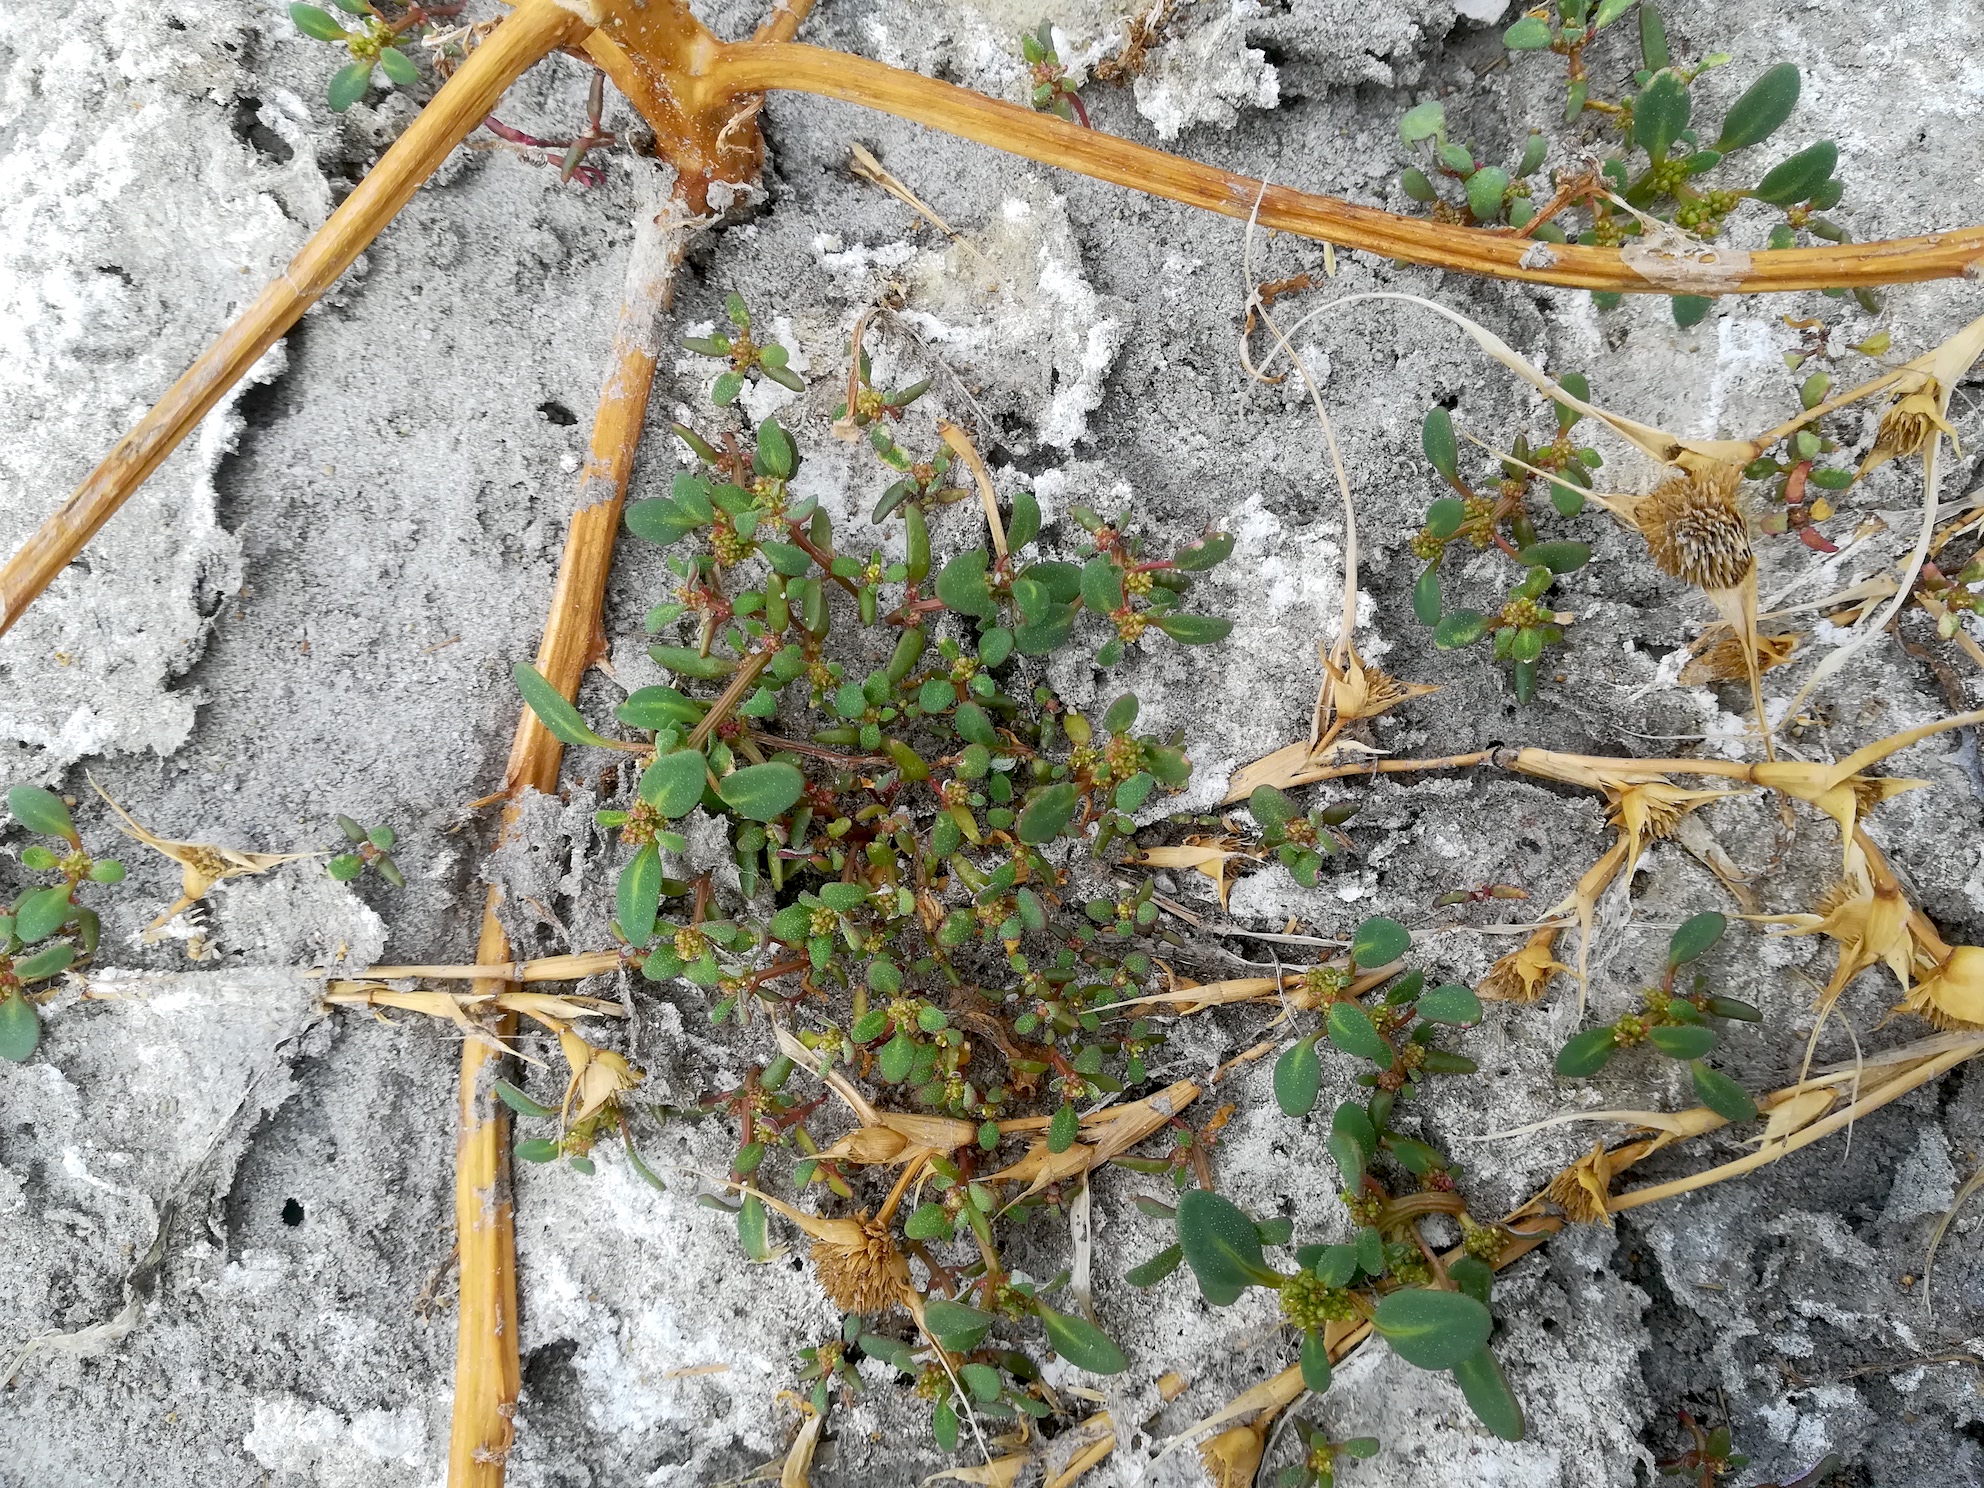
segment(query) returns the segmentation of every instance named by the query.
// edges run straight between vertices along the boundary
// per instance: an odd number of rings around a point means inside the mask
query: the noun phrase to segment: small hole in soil
[[[300,1226],[305,1220],[305,1209],[297,1200],[290,1198],[285,1201],[281,1211],[281,1217],[284,1224],[290,1227]]]
[[[568,427],[577,424],[577,416],[566,406],[555,400],[548,400],[538,406],[538,412],[555,426]]]

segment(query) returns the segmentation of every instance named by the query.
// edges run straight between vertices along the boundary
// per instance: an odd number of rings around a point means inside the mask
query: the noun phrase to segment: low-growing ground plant
[[[1295,1247],[1291,1224],[1256,1221],[1219,1194],[1211,1161],[1228,1108],[1189,1125],[1179,1113],[1225,1073],[1143,1094],[1163,1028],[1146,1010],[1195,992],[1156,963],[1158,896],[1114,855],[1160,793],[1190,777],[1183,738],[1138,730],[1140,705],[1126,693],[1091,718],[1046,687],[1036,661],[1076,645],[1104,669],[1141,644],[1218,642],[1231,622],[1184,608],[1194,577],[1232,552],[1217,532],[1164,557],[1145,552],[1129,519],[1078,507],[1052,532],[1024,489],[1002,502],[964,430],[898,432],[918,389],[877,390],[857,331],[842,417],[887,467],[873,516],[900,531],[852,537],[793,491],[801,452],[776,418],[746,428],[732,409],[751,379],[804,384],[734,298],[729,332],[692,347],[717,359],[710,418],[675,431],[699,462],[625,524],[670,551],[671,585],[646,616],[653,658],[675,681],[633,693],[603,734],[569,701],[588,662],[606,563],[553,616],[538,663],[514,671],[528,708],[506,788],[556,786],[559,742],[636,756],[639,782],[599,820],[622,837],[611,952],[553,960],[704,989],[711,1020],[770,1034],[778,1048],[680,1114],[737,1123],[731,1168],[701,1200],[732,1213],[747,1257],[773,1257],[772,1215],[799,1226],[844,1327],[800,1362],[813,1396],[807,1444],[856,1354],[883,1361],[930,1403],[932,1432],[946,1449],[986,1420],[1052,1417],[1067,1404],[1042,1384],[1041,1347],[1098,1374],[1128,1367],[1067,1274],[1025,1276],[1000,1248],[1011,1227],[1074,1206],[1103,1162],[1170,1182],[1175,1244],[1130,1274],[1151,1285],[1187,1263],[1209,1303],[1270,1286],[1295,1331],[1293,1372],[1323,1389],[1335,1347],[1372,1328],[1413,1365],[1452,1373],[1482,1422],[1513,1439],[1523,1418],[1493,1353],[1492,1269],[1564,1219],[1599,1219],[1715,1173],[1611,1196],[1607,1184],[1653,1144],[1594,1149],[1585,1200],[1520,1235],[1469,1215],[1455,1165],[1401,1111],[1427,1077],[1472,1069],[1435,1037],[1481,1019],[1475,992],[1395,968],[1408,940],[1390,920],[1361,925],[1348,958],[1228,989],[1312,1019],[1275,1063],[1275,1099],[1296,1120],[1317,1106],[1324,1048],[1364,1062],[1365,1101],[1338,1104],[1324,1145],[1341,1170],[1353,1241]],[[1674,293],[1677,320],[1700,319],[1706,290],[1866,285],[1964,273],[1980,251],[1976,229],[1873,250],[1783,248],[1840,197],[1831,144],[1808,146],[1743,187],[1723,164],[1787,121],[1799,82],[1789,63],[1766,70],[1703,145],[1691,89],[1713,59],[1677,67],[1653,8],[1638,13],[1645,69],[1619,101],[1594,98],[1582,52],[1631,2],[1570,0],[1515,23],[1506,44],[1566,57],[1569,114],[1614,120],[1619,148],[1590,177],[1558,175],[1549,201],[1520,189],[1550,154],[1536,132],[1506,168],[1484,165],[1423,105],[1403,132],[1437,162],[1406,187],[1424,201],[1446,171],[1467,196],[1416,222],[1244,179],[1042,116],[1082,112],[1047,24],[1021,45],[1034,74],[1031,111],[861,59],[789,44],[807,5],[785,5],[751,42],[721,43],[676,0],[601,0],[588,11],[524,0],[502,25],[428,47],[447,86],[299,259],[0,575],[0,629],[10,624],[171,447],[338,276],[519,72],[553,50],[583,46],[653,125],[685,216],[703,220],[757,179],[757,101],[779,86],[846,98],[1089,174],[1349,248],[1518,279]],[[1518,440],[1485,511],[1429,421],[1426,448],[1461,508],[1429,511],[1423,562],[1463,535],[1506,548],[1522,570],[1498,611],[1447,614],[1436,573],[1416,609],[1455,646],[1489,637],[1525,698],[1561,622],[1540,603],[1583,544],[1533,532],[1532,477],[1570,521],[1593,468],[1565,415],[1594,416],[1674,473],[1649,497],[1592,494],[1645,538],[1654,563],[1717,601],[1756,689],[1754,554],[1733,494],[1738,479],[1780,482],[1789,531],[1803,484],[1826,488],[1828,386],[1807,375],[1804,419],[1748,445],[1680,439],[1589,407],[1585,386],[1522,373],[1560,404],[1558,438],[1540,450]],[[473,993],[481,1038],[466,1039],[458,1188],[464,1321],[453,1463],[459,1482],[500,1480],[516,1404],[514,1277],[496,1142],[495,1101],[532,1123],[515,1154],[588,1172],[599,1140],[619,1137],[636,1172],[639,1069],[576,1031],[602,1001],[514,991]],[[1957,1030],[1984,1025],[1984,949],[1949,945],[1907,901],[1857,822],[1895,783],[1859,773],[1873,762],[1606,761],[1527,749],[1370,765],[1395,770],[1498,764],[1605,792],[1621,839],[1485,982],[1531,1000],[1561,971],[1551,947],[1572,916],[1589,933],[1596,894],[1703,798],[1665,777],[1718,765],[1836,819],[1851,882],[1826,912],[1770,917],[1840,941],[1838,987],[1874,959],[1899,967],[1907,1007]],[[1586,1063],[1642,1039],[1692,1064],[1703,1131],[1758,1103],[1704,1065],[1706,1018],[1744,1011],[1672,984],[1715,938],[1691,921],[1641,1010],[1580,1046]],[[1870,460],[1922,455],[1929,519],[1952,386],[1977,357],[1973,331],[1870,385],[1895,397]],[[305,5],[296,23],[351,55],[330,83],[334,106],[408,63],[394,40],[446,11],[336,0],[359,28]],[[1346,557],[1346,615],[1309,750],[1419,694],[1356,659],[1354,540]],[[1302,883],[1315,882],[1335,823],[1275,789],[1247,797],[1265,844]],[[570,1070],[556,1104],[484,1075],[521,1010],[555,1033]],[[12,905],[4,945],[17,983],[29,929],[94,938],[70,878]],[[655,345],[628,319],[601,412],[645,409]],[[282,860],[157,839],[132,831],[186,867],[189,903],[223,872],[257,872]],[[1724,263],[1707,245],[1745,198],[1784,210],[1770,248]],[[1868,1098],[1785,1136],[1786,1152],[1969,1056],[1938,1047]],[[929,517],[977,489],[990,540],[937,561]],[[742,894],[725,896],[687,862],[687,818],[721,829]],[[610,551],[620,494],[574,512],[565,574]],[[343,986],[326,1000],[471,1015],[452,995]],[[1290,1481],[1323,1483],[1370,1439],[1335,1442],[1302,1425],[1306,1457]],[[509,948],[491,907],[470,979],[511,988]],[[1896,589],[1956,612],[1973,579],[1929,585],[1920,549]],[[571,176],[602,135],[598,78],[586,127],[559,157]],[[1870,905],[1909,910],[1870,954]],[[844,1107],[855,1128],[823,1144],[812,1125]],[[1508,365],[1521,359],[1471,322],[1476,343]],[[666,283],[637,285],[629,305],[666,303]],[[1303,757],[1303,781],[1347,768]]]
[[[30,1059],[38,1045],[42,1028],[35,1001],[51,981],[96,951],[102,931],[99,913],[80,898],[86,885],[114,885],[126,877],[124,865],[118,859],[93,857],[85,848],[66,803],[50,791],[22,784],[7,792],[7,807],[13,819],[39,839],[20,850],[20,865],[34,875],[51,875],[55,881],[23,893],[10,905],[0,906],[0,1057],[18,1064]]]
[[[1450,137],[1443,103],[1433,99],[1410,110],[1400,121],[1400,137],[1419,159],[1401,174],[1404,194],[1444,221],[1509,227],[1538,242],[1630,247],[1668,229],[1704,246],[1718,239],[1744,202],[1754,202],[1782,216],[1767,232],[1770,248],[1789,248],[1805,233],[1836,244],[1850,241],[1845,229],[1822,215],[1843,199],[1836,141],[1821,139],[1765,165],[1759,148],[1789,120],[1801,93],[1801,73],[1795,62],[1780,61],[1761,72],[1712,129],[1696,118],[1694,85],[1705,73],[1733,62],[1729,53],[1713,52],[1691,63],[1675,57],[1659,12],[1651,0],[1559,0],[1517,18],[1501,35],[1511,54],[1553,53],[1565,60],[1564,127],[1597,123],[1602,156],[1595,170],[1558,169],[1542,180],[1551,139],[1535,126],[1506,165],[1491,163],[1477,146]],[[1600,97],[1584,52],[1605,30],[1630,18],[1636,19],[1641,63],[1618,98]],[[1713,302],[1706,292],[1672,295],[1673,317],[1683,328],[1700,322]],[[1620,294],[1599,290],[1594,297],[1603,309],[1617,306]],[[1864,308],[1879,309],[1870,291],[1862,290]]]

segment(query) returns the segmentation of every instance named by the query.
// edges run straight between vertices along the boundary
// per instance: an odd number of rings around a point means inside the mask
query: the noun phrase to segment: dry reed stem
[[[1238,219],[1257,214],[1261,226],[1406,261],[1506,279],[1633,293],[1674,293],[1677,289],[1626,264],[1617,249],[1548,244],[1481,229],[1462,228],[1262,183],[860,57],[809,46],[740,44],[705,48],[698,76],[684,80],[701,109],[717,107],[724,98],[776,89],[805,92],[850,102],[1048,164]],[[1883,242],[1756,252],[1723,292],[1736,293],[1861,286],[1961,277],[1984,252],[1984,227]]]
[[[193,364],[69,497],[0,569],[0,635],[5,633],[61,570],[212,408],[353,262],[456,146],[490,114],[509,84],[542,57],[585,36],[585,22],[546,0],[526,0],[465,61],[387,153],[283,271]]]
[[[520,1384],[514,1230],[505,1108],[493,1096],[501,1043],[514,1032],[515,1014],[498,1010],[485,1026],[497,1046],[478,1038],[464,1041],[459,1092],[456,1193],[460,1264],[457,1361],[449,1472],[449,1488],[498,1488],[503,1480]],[[638,220],[612,358],[593,425],[590,451],[536,661],[537,669],[566,699],[574,696],[584,672],[604,650],[601,613],[613,548],[651,391],[663,320],[691,227],[671,204]],[[521,713],[502,788],[511,801],[504,811],[499,846],[518,832],[523,791],[555,792],[563,747],[526,707]],[[471,983],[477,997],[495,998],[509,989],[511,949],[497,915],[499,892],[493,885],[486,894],[476,962],[505,968]]]

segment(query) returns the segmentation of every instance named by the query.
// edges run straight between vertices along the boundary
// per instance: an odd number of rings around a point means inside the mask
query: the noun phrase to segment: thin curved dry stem
[[[1945,1235],[1958,1214],[1971,1197],[1984,1187],[1984,1166],[1980,1166],[1957,1191],[1951,1205],[1939,1218],[1932,1231],[1925,1255],[1923,1274],[1923,1301],[1925,1312],[1931,1312],[1930,1291],[1936,1254]]]

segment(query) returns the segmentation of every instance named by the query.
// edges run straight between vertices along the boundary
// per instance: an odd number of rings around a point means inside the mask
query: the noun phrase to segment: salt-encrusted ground
[[[467,958],[489,822],[462,809],[495,785],[516,707],[507,670],[535,646],[647,168],[619,157],[591,193],[507,152],[463,151],[197,442],[173,458],[0,648],[0,783],[60,782],[94,846],[113,835],[83,768],[162,834],[273,849],[332,847],[340,810],[399,830],[407,890],[339,889],[307,862],[215,894],[195,940],[135,941],[177,878],[134,847],[88,1000],[61,999],[36,1063],[0,1074],[0,1353],[46,1332],[112,1325],[98,1352],[27,1359],[0,1411],[0,1483],[421,1484],[441,1481],[453,1341],[449,1254],[454,1046],[432,1025],[319,1014],[291,966]],[[697,246],[678,306],[684,330],[712,322],[731,287],[776,320],[811,388],[776,404],[808,450],[807,489],[851,524],[882,482],[826,431],[854,316],[893,283],[909,323],[959,370],[998,433],[1002,485],[1031,484],[1050,520],[1078,501],[1124,507],[1168,539],[1222,524],[1241,546],[1208,589],[1239,624],[1225,647],[1151,650],[1110,678],[1058,661],[1050,680],[1077,704],[1133,685],[1153,726],[1188,730],[1203,805],[1232,769],[1306,729],[1316,640],[1340,605],[1341,519],[1317,431],[1296,394],[1252,387],[1235,364],[1238,226],[1042,170],[842,106],[775,94],[766,210]],[[1977,1162],[1984,1080],[1964,1071],[1760,1176],[1551,1243],[1498,1288],[1505,1360],[1532,1416],[1527,1444],[1494,1444],[1446,1387],[1377,1352],[1342,1370],[1319,1418],[1387,1445],[1347,1482],[1598,1486],[1646,1481],[1680,1408],[1730,1424],[1767,1479],[1838,1450],[1863,1484],[1962,1485],[1984,1473],[1977,1365],[1984,1279],[1974,1219],[1944,1241],[1931,1312],[1916,1281],[1930,1227]],[[331,62],[271,0],[14,0],[0,49],[0,547],[12,548],[324,217],[414,111],[386,92],[337,119],[320,102]],[[604,1160],[597,1177],[528,1169],[520,1191],[526,1389],[514,1483],[698,1485],[730,1480],[783,1451],[795,1352],[838,1324],[802,1266],[746,1267],[723,1219]],[[1487,436],[1548,420],[1430,316],[1360,305],[1305,332],[1356,483],[1366,584],[1365,655],[1446,690],[1377,729],[1382,747],[1422,755],[1515,741],[1602,753],[1667,752],[1734,727],[1736,695],[1675,687],[1659,665],[1706,614],[1595,513],[1575,525],[1599,557],[1564,588],[1579,621],[1558,682],[1521,713],[1476,656],[1436,654],[1410,618],[1405,540],[1434,489],[1415,432],[1432,400]],[[1087,90],[1098,126],[1287,183],[1398,206],[1395,117],[1437,90],[1462,131],[1498,142],[1554,111],[1554,63],[1494,69],[1493,4],[1214,3],[1129,91]],[[1779,58],[1806,68],[1795,131],[1838,138],[1850,194],[1835,216],[1863,239],[1979,220],[1979,20],[1965,9],[1823,3],[1795,12],[1666,6],[1681,49],[1736,54],[1702,89],[1719,102]],[[1521,907],[1430,908],[1441,891],[1501,880],[1553,901],[1604,842],[1594,799],[1484,775],[1360,789],[1359,860],[1305,893],[1273,868],[1235,890],[1235,917],[1337,930],[1380,911],[1423,931],[1435,966],[1466,980],[1510,942],[1473,932]],[[1744,432],[1796,405],[1784,315],[1822,317],[1836,351],[1877,324],[1845,301],[1733,299],[1684,333],[1655,299],[1600,317],[1583,294],[1462,282],[1345,255],[1343,288],[1401,287],[1465,309],[1546,366],[1587,370],[1603,402],[1686,433]],[[1140,1294],[1118,1278],[1164,1241],[1122,1173],[1097,1182],[1096,1305],[1134,1364],[1106,1393],[1127,1445],[1091,1482],[1189,1482],[1189,1453],[1149,1467],[1146,1446],[1288,1362],[1264,1300],[1211,1312],[1183,1278]],[[1469,1139],[1580,1103],[1673,1104],[1684,1092],[1634,1060],[1574,1094],[1547,1073],[1578,1012],[1567,985],[1540,1007],[1498,1010],[1465,1042],[1484,1069],[1427,1104],[1426,1128],[1468,1158],[1480,1210],[1499,1210],[1580,1149],[1574,1130],[1518,1147]],[[1953,941],[1984,935],[1976,744],[1939,740],[1896,763],[1933,784],[1884,808],[1876,831]],[[1017,37],[1037,5],[823,2],[805,36],[1017,98]],[[1343,1224],[1317,1133],[1275,1113],[1263,1076],[1242,1084],[1218,1172],[1235,1199],[1324,1237]],[[1759,1088],[1794,1068],[1822,950],[1738,933],[1722,960],[1732,990],[1772,1016],[1729,1040],[1728,1068]],[[604,759],[570,760],[570,808],[538,810],[526,874],[577,946],[599,943],[611,857],[585,824]],[[1597,1011],[1621,1011],[1678,918],[1725,901],[1695,858],[1659,846],[1593,964]],[[1934,675],[1884,640],[1788,745],[1821,758],[1947,710]],[[629,1049],[668,1100],[727,1083],[759,1049],[710,1029],[700,994],[639,995]],[[815,1482],[906,1485],[943,1465],[913,1410],[886,1385],[832,1421]],[[609,616],[619,688],[653,679],[636,631],[661,579],[655,550],[627,545]],[[1911,355],[1979,310],[1975,288],[1948,283],[1890,291],[1882,324]],[[582,108],[585,72],[555,59],[503,103],[510,124],[558,134]],[[844,166],[859,139],[974,243],[953,249]],[[1835,839],[1808,819],[1765,896],[1776,909],[1809,903]],[[1734,860],[1755,871],[1781,848],[1773,812],[1746,801],[1708,815]],[[1246,1045],[1265,1020],[1242,1016],[1181,1030],[1166,1057],[1184,1075]],[[1076,0],[1052,13],[1079,57],[1109,52],[1122,0]],[[728,1152],[714,1125],[671,1124],[650,1141],[657,1163],[713,1170]],[[1918,500],[1898,468],[1853,493],[1839,527]],[[1920,1025],[1876,1029],[1888,992],[1869,975],[1843,1004],[1864,1041],[1902,1039]],[[655,422],[703,396],[706,362],[668,367]],[[1811,571],[1816,555],[1785,541],[1765,546],[1766,595]],[[1318,266],[1310,245],[1276,244],[1263,276]],[[1495,591],[1488,561],[1449,575],[1478,604]],[[657,437],[639,483],[651,492],[673,465]],[[1062,1238],[1035,1228],[1036,1269],[1054,1270]],[[937,529],[947,549],[971,538],[964,507]],[[1153,1382],[1171,1368],[1190,1386],[1163,1408]],[[602,717],[619,690],[597,676],[584,701]],[[1646,474],[1606,449],[1620,488]]]

